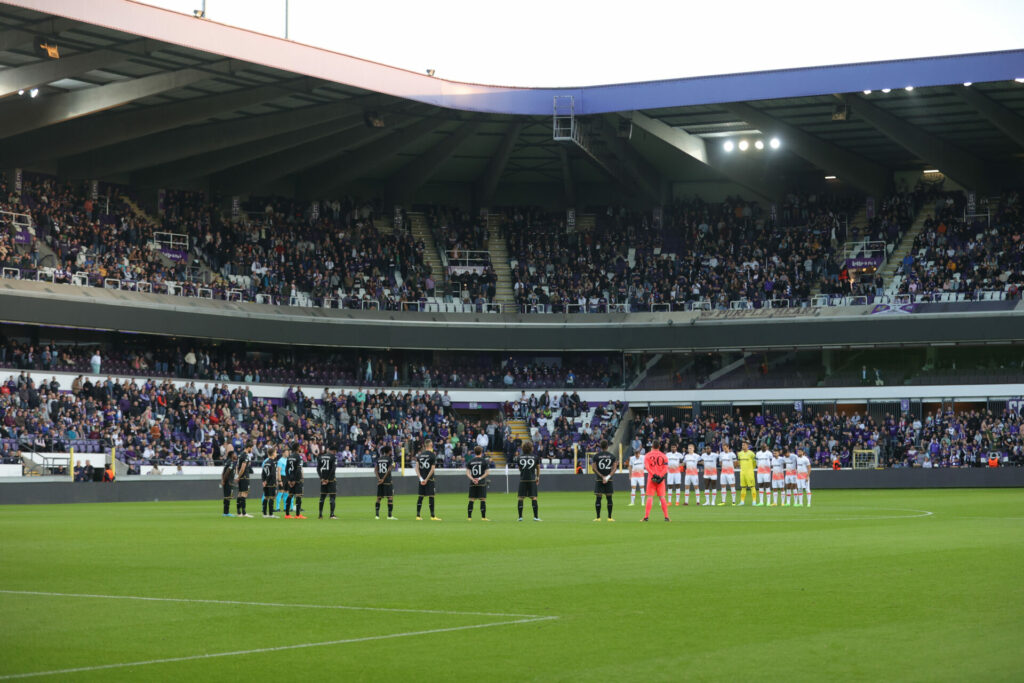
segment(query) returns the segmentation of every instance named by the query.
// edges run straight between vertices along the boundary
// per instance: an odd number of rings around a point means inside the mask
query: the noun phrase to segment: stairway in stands
[[[501,215],[491,214],[487,217],[488,241],[487,247],[492,266],[497,277],[495,302],[503,306],[514,306],[515,302],[513,286],[513,278],[509,260],[508,246],[505,238],[501,236],[501,221],[505,219]]]
[[[895,295],[898,291],[904,277],[897,274],[904,258],[912,249],[917,236],[922,232],[926,220],[933,216],[933,206],[926,204],[918,213],[910,228],[903,237],[898,247],[892,252],[882,270],[885,295]]]
[[[510,419],[505,421],[510,431],[510,437],[512,440],[519,439],[524,443],[531,440],[529,430],[525,420],[517,419]],[[505,465],[505,460],[504,453],[489,453],[489,457],[497,464]]]
[[[836,249],[837,258],[840,260],[840,268],[844,265],[842,261],[845,251],[846,245],[865,238],[868,224],[866,205],[860,208],[849,220],[847,227],[847,237],[846,241],[838,245]],[[810,295],[811,299],[821,294],[821,285],[819,281],[811,290]],[[855,230],[859,236],[856,239],[853,237]]]
[[[439,290],[443,290],[446,278],[439,251],[424,214],[420,212],[411,212],[407,214],[410,223],[414,239],[424,242],[424,261],[430,267],[431,273]]]

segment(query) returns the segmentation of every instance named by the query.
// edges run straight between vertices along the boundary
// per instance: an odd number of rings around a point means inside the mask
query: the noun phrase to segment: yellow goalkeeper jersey
[[[753,473],[755,466],[755,453],[749,450],[741,450],[737,455],[740,465],[741,473],[746,472]]]

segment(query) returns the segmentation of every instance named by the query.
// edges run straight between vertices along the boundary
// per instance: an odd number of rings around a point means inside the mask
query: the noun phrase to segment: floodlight
[[[970,87],[972,84],[972,82],[964,82],[963,85],[965,87]]]
[[[741,140],[738,144],[738,146],[739,150],[744,152],[748,150],[749,146],[749,144],[747,140]]]
[[[883,93],[890,93],[892,89],[888,88],[884,88],[880,91]]]
[[[868,89],[866,90],[864,90],[863,93],[865,95],[870,95],[872,92],[872,90]]]
[[[909,85],[904,88],[906,90],[904,91],[910,92],[914,90],[914,86],[910,85]]]
[[[826,180],[836,180],[837,178],[837,176],[833,175],[827,175],[823,178]]]
[[[734,148],[734,143],[730,140],[726,140],[723,145],[723,148],[725,152],[732,152]]]
[[[781,145],[781,141],[776,137],[772,137],[769,144],[772,149],[779,149]]]
[[[33,98],[38,97],[36,96],[40,93],[39,92],[38,88],[32,88],[29,92],[30,97]]]
[[[764,149],[764,144],[762,140],[758,139],[759,140],[756,140],[754,144],[755,148],[760,151]]]

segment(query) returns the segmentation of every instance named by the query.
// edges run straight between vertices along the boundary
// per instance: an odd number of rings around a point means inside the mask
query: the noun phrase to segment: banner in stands
[[[575,231],[576,225],[576,208],[568,208],[566,212],[566,231],[570,233]]]
[[[845,266],[848,269],[856,269],[869,268],[878,269],[882,264],[882,257],[858,257],[856,258],[850,258],[846,259]]]
[[[22,189],[22,168],[15,168],[14,173],[14,189],[16,193],[21,193]]]
[[[911,314],[917,311],[919,304],[911,303],[905,304],[876,304],[870,312],[871,315],[904,314]]]
[[[311,218],[315,221],[319,219],[320,213],[320,205],[319,201],[313,201],[311,207]]]
[[[90,183],[91,197],[93,201],[97,200],[99,195],[98,188],[98,180],[94,179]]]
[[[1021,408],[1024,407],[1024,398],[1020,397],[1015,397],[1007,400],[1007,410],[1018,414],[1021,412]]]
[[[481,265],[453,265],[448,268],[450,274],[456,274],[456,275],[469,273],[473,274],[482,275],[485,270],[485,266]]]
[[[241,211],[240,206],[240,197],[237,195],[233,195],[231,202],[231,216],[233,221],[238,219],[240,215]]]

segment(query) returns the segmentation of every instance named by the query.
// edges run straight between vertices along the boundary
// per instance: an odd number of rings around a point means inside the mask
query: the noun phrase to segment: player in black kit
[[[285,473],[288,483],[288,495],[286,501],[285,518],[303,519],[307,519],[302,513],[303,480],[302,461],[298,452],[293,449],[289,449]],[[294,499],[295,505],[295,515],[291,516],[291,508]]]
[[[335,515],[337,486],[336,479],[336,456],[332,454],[324,453],[319,456],[317,466],[317,471],[320,478],[319,519],[323,519],[323,511],[325,499],[329,494],[330,497],[330,519],[338,519]]]
[[[616,466],[615,457],[607,451],[608,443],[605,439],[600,442],[601,449],[592,462],[592,468],[596,477],[594,493],[596,498],[595,503],[596,516],[594,521],[600,521],[601,515],[601,496],[604,495],[607,503],[607,509],[608,521],[613,522],[612,512],[613,508],[613,477]]]
[[[270,518],[274,517],[274,504],[278,482],[277,455],[275,450],[271,449],[262,464],[261,473],[261,478],[263,486],[263,492],[262,509],[264,518]]]
[[[431,440],[426,440],[423,445],[423,450],[418,453],[415,458],[415,467],[419,481],[416,508],[416,520],[422,520],[421,513],[423,498],[427,496],[431,521],[442,521],[435,514],[435,473],[437,457],[433,450],[433,444]]]
[[[524,498],[531,497],[534,517],[534,521],[540,521],[537,497],[537,492],[539,481],[540,459],[533,453],[533,442],[527,441],[522,445],[522,452],[515,460],[520,473],[520,479],[518,493],[518,521],[522,522],[523,516]]]
[[[470,481],[468,511],[468,519],[472,519],[473,510],[475,501],[480,500],[481,517],[482,521],[490,521],[486,515],[486,506],[488,463],[481,446],[474,446],[474,456],[466,464],[466,473]]]
[[[234,516],[230,512],[230,505],[233,489],[233,483],[235,475],[235,464],[234,455],[232,452],[225,461],[222,469],[221,482],[223,497],[223,516],[228,517]]]
[[[375,472],[377,479],[377,495],[375,505],[375,518],[380,520],[380,506],[382,498],[387,498],[388,510],[387,520],[397,520],[393,515],[393,491],[392,474],[393,468],[392,449],[391,445],[384,445],[374,461]]]
[[[245,447],[242,454],[239,458],[236,471],[238,483],[238,492],[236,500],[236,514],[240,517],[252,517],[252,515],[248,515],[246,508],[248,494],[252,467],[252,447],[250,445]]]

